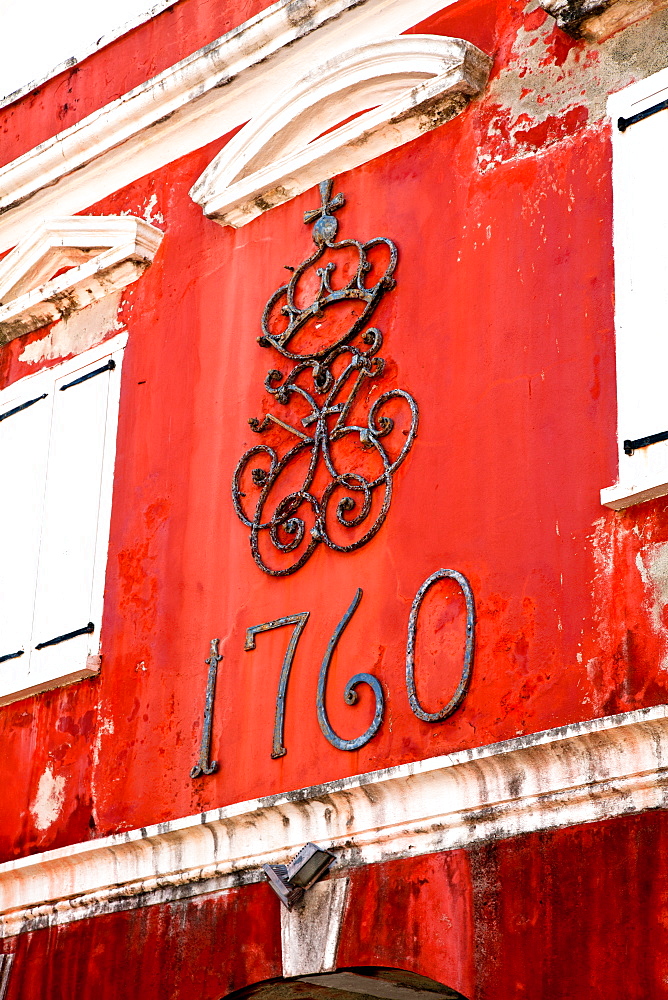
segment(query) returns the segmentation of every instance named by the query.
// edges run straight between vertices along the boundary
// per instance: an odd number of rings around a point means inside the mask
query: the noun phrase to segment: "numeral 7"
[[[249,651],[255,649],[255,638],[256,634],[289,625],[295,626],[284,656],[279,682],[276,706],[275,720],[271,758],[278,758],[286,754],[286,749],[283,743],[284,733],[285,703],[288,681],[297,644],[311,612],[305,612],[247,628],[244,650]]]

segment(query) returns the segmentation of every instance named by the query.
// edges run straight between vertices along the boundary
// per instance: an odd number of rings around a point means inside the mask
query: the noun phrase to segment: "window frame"
[[[92,579],[90,609],[90,619],[95,629],[85,636],[85,656],[80,649],[74,655],[79,662],[73,663],[71,669],[38,671],[30,665],[36,663],[33,645],[36,640],[32,633],[38,598],[37,585],[39,573],[39,559],[35,565],[30,651],[28,656],[0,663],[0,707],[37,693],[97,675],[101,665],[100,640],[111,516],[122,364],[128,333],[124,332],[72,358],[19,379],[0,391],[0,409],[18,397],[39,396],[45,391],[53,391],[57,382],[91,366],[113,359],[115,367],[108,385],[102,450],[99,500],[95,534],[95,548],[92,560]],[[45,493],[47,484],[49,442],[43,480]],[[44,498],[41,509],[40,534],[44,523]],[[48,425],[50,437],[54,419],[53,407]]]
[[[612,140],[613,234],[615,265],[615,321],[616,343],[618,479],[616,483],[601,490],[601,504],[619,510],[668,494],[668,440],[640,446],[629,455],[624,443],[668,431],[668,405],[655,426],[644,425],[633,430],[633,414],[642,399],[654,399],[648,386],[650,365],[657,366],[657,356],[662,348],[658,326],[655,336],[652,323],[643,325],[641,318],[648,302],[641,295],[643,273],[640,269],[647,264],[648,256],[639,260],[635,253],[639,237],[638,219],[643,219],[633,195],[646,189],[634,172],[634,156],[638,156],[638,147],[632,148],[634,137],[640,142],[647,137],[637,131],[654,115],[628,124],[628,120],[668,99],[668,67],[640,82],[634,83],[608,98],[608,112],[612,120]],[[668,283],[668,243],[663,243],[660,260],[665,261]],[[656,240],[647,242],[652,265],[656,256]],[[668,110],[655,112],[663,117],[668,142]],[[656,350],[648,356],[647,345],[656,344]],[[668,213],[668,206],[661,211]]]

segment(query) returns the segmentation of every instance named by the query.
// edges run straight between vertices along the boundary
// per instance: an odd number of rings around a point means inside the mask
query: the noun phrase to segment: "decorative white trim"
[[[573,35],[594,42],[600,42],[614,33],[658,11],[668,7],[668,0],[539,0],[542,7],[555,18],[559,27]]]
[[[15,245],[34,227],[35,221],[55,215],[76,214],[120,188],[219,137],[256,116],[281,91],[301,79],[306,65],[322,62],[323,52],[332,60],[355,45],[362,47],[380,38],[398,35],[456,0],[280,0],[255,17],[0,169],[0,252]]]
[[[649,500],[659,498],[668,494],[668,481],[657,482],[653,476],[647,476],[634,481],[619,483],[600,490],[601,504],[615,510],[622,510]],[[667,478],[663,475],[662,480]]]
[[[241,227],[264,212],[304,192],[322,180],[366,162],[450,120],[485,88],[493,60],[465,40],[436,36],[411,34],[372,43],[310,69],[300,81],[283,91],[265,110],[250,121],[221,151],[189,192],[207,216],[233,227]],[[354,115],[359,116],[338,128],[333,127]]]
[[[308,840],[337,852],[338,869],[444,851],[536,831],[582,824],[668,806],[668,705],[579,723],[498,743],[234,805],[197,815],[0,864],[0,932],[8,937],[29,929],[86,918],[102,913],[262,880],[261,865],[287,862]]]
[[[143,220],[130,216],[74,216],[54,219],[40,226],[0,262],[0,347],[17,337],[72,314],[92,302],[121,289],[138,278],[151,263],[163,237],[163,233]],[[49,277],[67,265],[75,265],[55,278]]]

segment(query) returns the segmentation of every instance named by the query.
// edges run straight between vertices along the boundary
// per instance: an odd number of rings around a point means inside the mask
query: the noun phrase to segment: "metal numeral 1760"
[[[469,682],[474,658],[475,605],[471,587],[465,576],[456,570],[442,569],[432,574],[420,587],[413,602],[409,618],[406,657],[406,687],[411,710],[421,720],[427,722],[442,722],[454,713],[464,699]],[[415,681],[415,649],[420,609],[427,593],[440,579],[453,579],[461,589],[466,602],[466,635],[462,669],[454,695],[439,712],[427,712],[421,705],[417,696]],[[328,644],[320,669],[317,693],[317,716],[322,733],[331,745],[341,750],[352,751],[360,749],[377,733],[384,715],[384,695],[379,679],[368,673],[359,673],[350,678],[344,690],[344,699],[348,705],[354,705],[358,698],[356,687],[362,683],[369,685],[375,697],[375,710],[372,722],[364,733],[353,739],[344,739],[336,734],[329,721],[325,706],[325,699],[328,671],[335,648],[360,603],[363,592],[359,589],[335,630]],[[289,625],[295,626],[283,659],[277,695],[272,751],[271,756],[277,758],[285,755],[284,734],[285,706],[289,677],[298,642],[309,618],[309,611],[249,627],[246,634],[245,651],[254,650],[256,634]]]

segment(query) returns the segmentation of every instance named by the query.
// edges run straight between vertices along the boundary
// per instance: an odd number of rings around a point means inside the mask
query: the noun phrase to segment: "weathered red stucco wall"
[[[124,369],[103,637],[104,664],[101,677],[2,709],[3,778],[9,794],[0,822],[3,858],[194,812],[201,809],[665,700],[665,626],[651,608],[651,578],[635,565],[664,540],[663,500],[620,516],[600,507],[598,490],[615,479],[615,407],[609,138],[605,122],[586,125],[575,115],[568,134],[543,138],[541,154],[484,158],[504,120],[493,80],[490,96],[447,125],[335,181],[348,200],[339,214],[341,237],[390,236],[399,248],[396,289],[386,296],[372,321],[383,330],[386,368],[375,395],[397,386],[413,393],[421,411],[418,438],[396,478],[388,520],[370,543],[351,555],[320,549],[296,575],[277,580],[264,575],[251,560],[247,530],[233,513],[229,490],[234,467],[245,449],[259,440],[246,421],[267,409],[264,377],[279,355],[256,344],[264,302],[313,245],[300,217],[318,202],[313,191],[234,232],[205,219],[186,193],[223,142],[198,151],[92,207],[92,212],[146,214],[167,232],[158,257],[143,279],[125,293],[121,317],[131,334]],[[464,706],[444,724],[421,723],[409,710],[404,681],[406,630],[411,601],[425,577],[443,565],[462,571],[472,583],[478,615],[476,660]],[[333,727],[347,738],[363,732],[373,713],[368,688],[354,709],[343,704],[342,686],[360,668],[376,673],[387,692],[386,717],[378,736],[356,754],[335,750],[322,738],[314,711],[317,675],[327,642],[359,586],[365,595],[339,646],[330,676],[328,704]],[[464,603],[454,597],[444,609],[434,589],[425,606],[418,649],[418,691],[425,706],[436,709],[454,689],[461,659]],[[503,56],[526,25],[520,5],[468,5],[423,27],[462,34]],[[287,698],[285,758],[269,759],[278,673],[289,634],[284,628],[259,636],[255,652],[243,652],[245,632],[249,626],[304,611],[311,613],[295,657]],[[217,776],[193,783],[188,775],[199,744],[209,639],[220,635],[222,655],[215,712],[214,754],[222,764]],[[46,826],[34,810],[38,784],[48,767],[62,799],[56,820]],[[18,360],[26,343],[44,332],[14,342],[3,354],[5,382],[34,368]],[[551,29],[545,23],[532,29],[538,39]],[[495,80],[511,69],[499,63]]]
[[[472,1000],[539,997],[554,1000],[604,996],[614,1000],[659,1000],[667,996],[665,911],[668,904],[667,829],[665,813],[652,813],[490,844],[477,849],[394,862],[353,870],[337,959],[338,968],[379,965],[416,972],[453,987]],[[281,975],[279,906],[268,885],[259,884],[208,896],[114,914],[24,935],[14,941],[16,960],[6,1000],[19,1000],[47,995],[54,1000],[103,1000],[155,998],[162,1000],[216,1000],[235,989]]]
[[[0,861],[217,806],[667,700],[668,503],[662,499],[619,514],[600,507],[599,490],[616,479],[613,271],[609,132],[602,109],[606,91],[650,70],[663,51],[659,40],[646,59],[624,64],[618,39],[593,50],[567,40],[534,5],[470,0],[415,29],[465,37],[496,57],[489,93],[452,122],[334,181],[347,200],[339,214],[341,237],[388,236],[398,245],[397,284],[372,319],[383,332],[386,367],[374,395],[398,386],[414,395],[420,408],[420,432],[398,474],[387,521],[369,545],[347,555],[320,548],[296,575],[274,580],[258,570],[229,496],[232,473],[244,450],[261,440],[246,422],[269,409],[263,379],[280,358],[256,343],[264,302],[313,246],[302,212],[318,205],[312,191],[235,231],[208,221],[186,194],[226,139],[183,158],[91,207],[91,213],[144,215],[167,234],[151,269],[125,292],[120,317],[130,335],[124,363],[100,677],[0,708]],[[338,965],[395,964],[397,913],[408,967],[477,997],[664,997],[664,818],[643,816],[440,856],[355,871],[356,891],[379,904],[354,906],[345,922]],[[37,996],[212,997],[280,972],[277,911],[267,886],[252,886],[216,898],[116,915],[26,936],[7,1000]],[[3,157],[12,158],[248,17],[263,5],[183,2],[2,113]],[[422,582],[441,566],[464,572],[474,589],[478,621],[475,663],[469,693],[457,714],[442,724],[421,723],[410,711],[404,683],[406,630],[411,601]],[[418,692],[431,711],[447,701],[457,681],[463,638],[463,602],[444,584],[426,602],[418,647]],[[386,716],[378,735],[358,753],[337,751],[321,736],[315,706],[318,671],[328,640],[359,586],[364,596],[334,655],[326,700],[333,727],[346,738],[361,734],[372,718],[369,690],[352,709],[343,703],[344,682],[362,669],[378,676],[386,692]],[[255,652],[243,652],[248,627],[309,610],[288,686],[284,758],[270,759],[277,682],[289,629],[259,635]],[[218,774],[192,782],[188,774],[198,755],[210,639],[222,638],[213,738]],[[0,356],[2,386],[34,370],[20,355],[42,332],[14,341]],[[220,942],[244,942],[222,966]],[[629,29],[650,40],[661,24]]]

